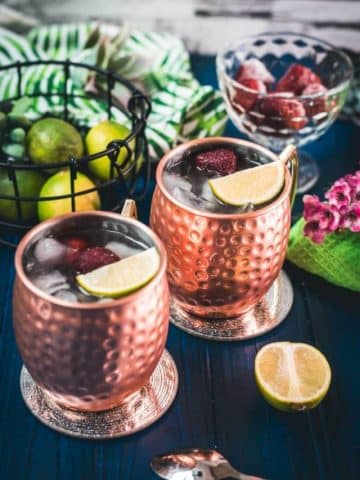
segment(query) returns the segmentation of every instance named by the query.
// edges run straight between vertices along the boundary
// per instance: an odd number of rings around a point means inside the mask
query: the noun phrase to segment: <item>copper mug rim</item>
[[[136,301],[137,297],[141,297],[144,291],[149,289],[165,274],[167,265],[167,254],[164,245],[156,234],[147,226],[141,222],[133,218],[126,217],[118,213],[102,211],[86,211],[69,213],[49,219],[40,223],[31,229],[20,241],[15,254],[15,270],[19,278],[27,288],[37,296],[54,304],[74,309],[104,309],[117,307],[130,301]],[[134,292],[114,300],[110,300],[105,303],[101,302],[72,302],[59,299],[45,292],[34,285],[25,273],[22,262],[24,251],[28,244],[37,234],[58,223],[69,218],[86,217],[90,216],[113,219],[117,219],[127,223],[135,225],[144,231],[154,242],[160,254],[160,267],[154,278],[145,286]]]
[[[285,166],[285,185],[280,195],[270,204],[258,209],[248,212],[242,212],[229,214],[227,213],[219,213],[209,212],[187,206],[174,198],[167,189],[164,184],[162,177],[163,170],[167,162],[175,155],[184,152],[189,148],[203,144],[223,143],[227,143],[232,145],[236,144],[249,147],[261,152],[275,161],[279,161],[279,156],[266,148],[252,142],[231,137],[207,137],[186,142],[174,148],[165,154],[161,159],[157,167],[156,174],[156,181],[157,185],[168,200],[182,209],[197,216],[216,219],[227,219],[231,220],[252,218],[268,212],[277,207],[278,204],[282,202],[285,197],[290,196],[292,181],[289,170]]]

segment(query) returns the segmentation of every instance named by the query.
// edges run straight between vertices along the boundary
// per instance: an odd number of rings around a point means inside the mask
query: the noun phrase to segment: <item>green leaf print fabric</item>
[[[63,60],[68,59],[110,69],[130,80],[151,98],[152,110],[148,120],[146,132],[152,159],[157,160],[175,144],[191,139],[222,134],[226,120],[226,111],[220,93],[209,86],[201,86],[191,73],[189,56],[180,40],[168,34],[150,33],[131,31],[125,26],[116,28],[105,25],[99,27],[92,23],[43,26],[34,28],[24,37],[0,28],[0,64],[4,65],[20,61],[43,60]],[[74,68],[70,70],[71,78],[67,86],[68,93],[82,96],[85,98],[69,98],[69,113],[77,118],[78,122],[89,127],[106,118],[106,105],[85,95],[86,79],[85,71],[79,68]],[[63,67],[55,65],[44,65],[24,68],[21,83],[21,91],[24,96],[49,91],[62,93],[65,87]],[[47,98],[33,98],[28,114],[34,118],[48,112],[62,112],[62,100],[58,95]],[[0,99],[10,99],[17,96],[18,88],[16,70],[0,71]],[[122,123],[128,123],[126,117],[117,109],[113,109],[114,119]],[[115,89],[114,93],[121,97],[124,92]]]

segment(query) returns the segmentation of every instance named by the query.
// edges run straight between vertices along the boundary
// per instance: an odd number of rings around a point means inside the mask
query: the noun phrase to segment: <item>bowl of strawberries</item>
[[[345,102],[352,78],[353,68],[350,60],[346,54],[325,41],[305,35],[293,33],[267,33],[245,38],[228,48],[217,56],[217,72],[219,84],[223,94],[229,116],[238,129],[256,142],[276,152],[282,151],[287,144],[302,146],[316,139],[325,132],[338,116]],[[311,157],[300,152],[300,163],[298,192],[302,193],[312,188],[319,176],[318,166]]]

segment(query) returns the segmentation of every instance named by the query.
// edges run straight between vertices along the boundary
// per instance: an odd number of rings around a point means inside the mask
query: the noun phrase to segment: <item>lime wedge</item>
[[[114,298],[128,294],[139,289],[150,281],[154,277],[158,270],[160,265],[160,258],[156,248],[153,247],[138,254],[130,256],[111,264],[96,269],[86,274],[78,275],[76,279],[78,283],[83,289],[92,294],[97,296]]]
[[[224,203],[230,205],[239,206],[248,204],[259,205],[269,201],[276,197],[283,187],[285,175],[285,168],[282,162],[278,161],[274,161],[263,165],[239,171],[229,175],[213,179],[208,180],[211,188],[215,196]]]
[[[329,388],[331,379],[331,369],[324,355],[318,350],[310,345],[302,343],[276,342],[267,345],[258,352],[255,361],[255,378],[260,391],[266,400],[275,408],[285,411],[302,411],[316,407],[324,398]]]

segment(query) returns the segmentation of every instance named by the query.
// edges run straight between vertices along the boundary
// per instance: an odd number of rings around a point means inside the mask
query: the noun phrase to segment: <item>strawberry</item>
[[[245,61],[240,67],[237,72],[235,76],[235,80],[242,84],[244,79],[255,79],[260,81],[266,84],[272,84],[275,80],[271,73],[267,70],[266,66],[259,60],[255,58],[250,59]]]
[[[87,247],[89,245],[88,244],[83,238],[79,237],[66,237],[61,239],[62,240],[60,241],[68,247],[74,250],[81,250]]]
[[[290,66],[286,72],[281,78],[277,84],[275,90],[277,92],[291,92],[296,95],[300,95],[307,86],[311,84],[322,84],[320,77],[308,68],[300,64],[295,63]]]
[[[280,98],[275,95],[273,96],[270,95],[263,99],[258,106],[258,111],[265,116],[264,123],[266,123],[274,129],[280,129],[287,128],[295,130],[299,130],[305,126],[307,122],[305,110],[301,102],[293,98]]]
[[[78,251],[81,250],[85,249],[88,245],[88,244],[83,238],[79,237],[65,237],[60,240],[64,244],[68,247],[65,254],[64,261],[67,265],[72,265],[77,257],[78,255]]]
[[[115,262],[121,259],[111,251],[104,247],[97,246],[99,247],[90,247],[83,250],[78,250],[73,258],[72,267],[79,273],[84,274],[101,267]]]
[[[306,112],[307,115],[311,117],[321,113],[325,113],[328,111],[327,98],[327,88],[320,84],[310,84],[302,91],[302,95],[309,95],[322,94],[317,97],[313,99],[304,99],[303,101]]]
[[[196,155],[195,162],[196,166],[199,170],[204,171],[208,173],[217,173],[221,175],[226,175],[236,172],[237,160],[235,153],[231,150],[224,148],[219,148],[211,151],[202,152]]]
[[[261,81],[254,78],[245,78],[240,82],[246,89],[237,88],[233,101],[234,102],[233,107],[243,113],[243,110],[247,111],[250,110],[255,103],[257,99],[257,93],[264,94],[267,92],[265,84]]]

